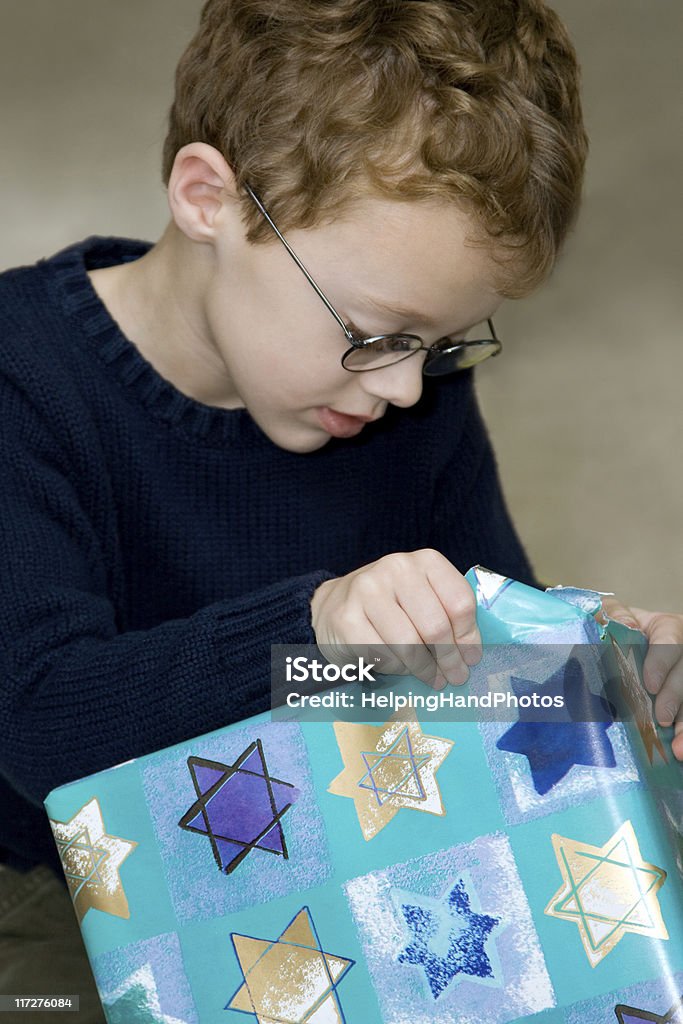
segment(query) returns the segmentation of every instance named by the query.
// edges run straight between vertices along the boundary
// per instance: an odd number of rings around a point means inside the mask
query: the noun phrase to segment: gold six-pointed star
[[[353,960],[323,951],[308,907],[303,907],[279,937],[273,941],[237,934],[230,935],[245,980],[226,1008],[254,1014],[259,1024],[343,1024],[345,1019],[337,993],[337,985],[353,964]]]
[[[50,820],[66,879],[79,922],[91,907],[126,919],[130,916],[128,904],[119,875],[119,867],[138,843],[107,834],[97,798],[93,798],[87,803],[67,822]]]
[[[345,767],[329,786],[329,793],[353,799],[363,836],[367,841],[380,832],[401,809],[409,809],[444,816],[445,811],[435,773],[453,748],[453,741],[425,734],[418,722],[405,719],[398,712],[383,726],[344,722],[334,723],[335,734]]]
[[[668,940],[668,934],[656,894],[667,878],[664,870],[643,860],[632,824],[627,820],[602,847],[553,834],[552,841],[564,883],[552,898],[545,909],[547,915],[576,924],[589,962],[594,967],[608,954],[627,933]]]

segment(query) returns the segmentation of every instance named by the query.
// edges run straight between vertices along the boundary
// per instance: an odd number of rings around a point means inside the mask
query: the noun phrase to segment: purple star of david
[[[256,739],[231,766],[190,755],[187,762],[198,798],[177,824],[185,830],[208,835],[218,867],[227,874],[233,872],[251,851],[255,849],[288,858],[288,852],[280,820],[301,793],[293,785],[270,776],[260,739]]]
[[[663,1015],[653,1012],[622,1004],[615,1006],[614,1011],[619,1024],[642,1024],[646,1022],[650,1024],[683,1024],[683,996]]]

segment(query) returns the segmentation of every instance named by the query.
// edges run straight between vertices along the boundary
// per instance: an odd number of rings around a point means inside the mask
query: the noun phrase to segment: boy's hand
[[[481,639],[476,624],[476,602],[474,593],[462,574],[439,552],[428,548],[416,551],[390,554],[345,576],[321,583],[311,601],[312,623],[318,645],[328,659],[343,662],[368,649],[381,647],[383,656],[377,671],[389,674],[411,674],[437,688],[464,683],[468,677],[468,665],[475,665],[481,658]]]
[[[643,673],[645,686],[649,693],[655,695],[655,715],[661,727],[674,724],[674,738],[672,744],[672,752],[677,759],[683,760],[683,615],[678,614],[651,612],[636,607],[628,608],[622,605],[614,597],[604,597],[603,610],[608,616],[633,628],[639,629],[647,636],[649,647],[645,660]]]

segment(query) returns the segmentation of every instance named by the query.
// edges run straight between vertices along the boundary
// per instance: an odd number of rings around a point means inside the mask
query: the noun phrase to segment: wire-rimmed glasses
[[[500,353],[502,345],[496,334],[492,319],[486,321],[492,337],[467,340],[444,338],[427,347],[420,336],[406,333],[382,334],[368,337],[356,333],[343,319],[279,230],[260,199],[246,182],[244,188],[294,261],[341,328],[350,343],[350,348],[341,356],[342,367],[351,372],[367,372],[400,362],[421,351],[427,352],[422,372],[428,376],[439,376],[466,369]]]

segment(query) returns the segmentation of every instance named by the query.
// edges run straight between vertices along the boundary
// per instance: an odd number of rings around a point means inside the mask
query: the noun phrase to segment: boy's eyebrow
[[[435,318],[423,312],[417,311],[398,303],[394,305],[370,297],[366,301],[382,315],[394,316],[411,323],[424,325],[429,328],[437,327],[437,322]],[[483,316],[480,320],[465,327],[451,332],[444,336],[448,337],[465,334],[479,323],[484,323],[488,318]]]
[[[420,323],[430,327],[436,326],[436,322],[434,318],[423,312],[415,310],[405,306],[400,303],[393,304],[380,301],[370,297],[365,301],[381,314],[398,317],[404,320],[414,323]]]

